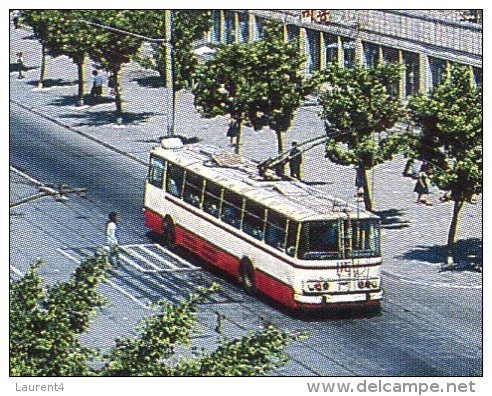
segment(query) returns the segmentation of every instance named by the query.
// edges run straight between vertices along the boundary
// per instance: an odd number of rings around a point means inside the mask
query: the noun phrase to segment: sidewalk
[[[66,57],[48,59],[47,78],[53,86],[41,90],[37,89],[41,59],[39,43],[31,38],[27,30],[15,30],[11,27],[10,63],[14,62],[16,51],[24,51],[25,63],[28,68],[25,79],[19,80],[15,72],[10,75],[10,101],[52,120],[74,132],[80,133],[140,162],[147,164],[149,150],[159,143],[159,138],[165,134],[166,117],[165,88],[148,87],[152,73],[135,64],[125,65],[122,75],[123,97],[128,121],[122,126],[114,123],[115,106],[113,101],[92,106],[76,107],[77,79],[76,66]],[[405,161],[401,155],[394,160],[378,166],[371,174],[375,207],[382,219],[385,266],[385,275],[396,277],[406,282],[447,287],[481,288],[482,274],[464,270],[440,271],[452,210],[451,203],[439,203],[437,189],[433,193],[434,208],[416,205],[413,190],[415,181],[401,176]],[[331,194],[353,202],[355,172],[353,168],[334,165],[324,158],[322,146],[305,154],[305,177],[307,182]],[[206,143],[228,148],[229,144],[226,134],[228,118],[203,119],[194,109],[192,94],[179,92],[175,122],[177,134],[189,137],[196,137]],[[459,236],[464,258],[473,247],[481,252],[482,238],[482,196],[476,205],[466,205],[462,215]],[[287,148],[293,140],[300,141],[323,134],[323,126],[315,107],[303,107],[298,112],[291,130],[286,134],[285,143]],[[246,126],[244,140],[244,155],[257,160],[264,159],[276,153],[276,141],[274,133],[268,130],[256,132]],[[87,92],[90,92],[92,64],[88,63],[86,69]]]

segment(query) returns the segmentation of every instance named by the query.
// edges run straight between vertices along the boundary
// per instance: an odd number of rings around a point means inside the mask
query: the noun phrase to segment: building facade
[[[241,43],[261,39],[263,22],[267,19],[273,19],[282,22],[285,28],[286,40],[298,39],[299,50],[307,56],[306,73],[324,69],[329,62],[336,62],[345,67],[350,67],[357,64],[371,66],[379,62],[398,62],[405,65],[397,93],[402,97],[421,91],[427,91],[442,82],[449,66],[455,63],[465,64],[473,68],[474,83],[482,84],[482,15],[480,10],[276,10],[213,10],[213,25],[205,40],[211,43]]]

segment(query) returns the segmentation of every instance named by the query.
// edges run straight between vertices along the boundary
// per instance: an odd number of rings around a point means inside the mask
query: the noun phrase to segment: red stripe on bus
[[[255,269],[255,285],[257,290],[275,300],[288,307],[293,308],[297,308],[297,304],[293,298],[293,289],[287,285],[283,283],[263,272]]]
[[[240,260],[236,257],[227,253],[211,244],[202,238],[182,227],[176,224],[175,230],[176,240],[176,244],[196,254],[209,263],[217,267],[235,277],[239,276],[239,266]]]
[[[162,233],[162,226],[163,222],[162,217],[158,214],[148,209],[145,209],[144,214],[144,225],[148,228],[152,230],[157,233]]]

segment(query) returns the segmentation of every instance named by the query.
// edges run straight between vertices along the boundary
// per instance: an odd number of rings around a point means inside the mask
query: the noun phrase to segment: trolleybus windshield
[[[337,220],[327,221],[309,221],[302,224],[301,234],[299,244],[299,258],[309,260],[321,260],[328,259],[349,258],[346,252],[343,258],[342,253],[347,251],[347,246],[351,246],[352,257],[359,258],[376,257],[380,255],[380,229],[378,220],[368,219],[354,220],[351,226],[351,240],[342,237],[347,230],[340,229],[342,223]],[[348,227],[345,223],[344,227]]]

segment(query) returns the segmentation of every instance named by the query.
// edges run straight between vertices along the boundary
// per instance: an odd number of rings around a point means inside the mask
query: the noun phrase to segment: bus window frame
[[[242,229],[243,208],[245,197],[227,188],[223,188],[221,199],[221,204],[220,217],[219,217],[221,221],[241,231]],[[237,227],[233,222],[229,222],[223,218],[229,218],[229,216],[224,216],[224,203],[228,207],[239,211],[237,214],[239,215],[237,219],[238,221]],[[240,206],[237,206],[232,202],[226,199],[226,193],[231,194],[231,198],[235,196],[239,197],[241,201]]]
[[[166,181],[165,188],[164,188],[166,192],[174,197],[181,199],[183,199],[183,195],[185,182],[186,174],[186,170],[185,168],[178,165],[173,162],[168,162],[168,166],[166,168]],[[179,195],[175,195],[169,191],[167,183],[169,176],[168,178],[168,173],[170,169],[170,167],[175,167],[175,168],[180,170],[183,172],[182,177],[182,183]]]
[[[165,185],[167,173],[167,165],[168,161],[165,159],[159,156],[152,154],[151,153],[149,164],[147,178],[148,183],[158,188],[163,189]],[[151,162],[155,159],[157,159],[162,161],[163,163],[163,167],[161,184],[159,185],[152,182],[151,173],[153,166],[153,162]]]
[[[254,238],[260,241],[264,241],[265,239],[266,215],[267,209],[264,205],[257,202],[248,198],[243,198],[243,211],[241,229],[245,234]],[[246,231],[244,227],[246,216],[250,216],[257,219],[257,220],[261,220],[261,238],[258,238],[254,235]],[[247,210],[248,204],[256,206],[261,209],[262,213],[262,218],[259,217],[255,214]]]
[[[288,229],[288,225],[289,217],[284,214],[278,211],[271,209],[265,219],[265,229],[264,240],[267,245],[276,249],[282,252],[286,252],[287,235]],[[284,223],[283,231],[284,235],[283,237],[283,241],[276,241],[277,243],[274,245],[268,242],[267,238],[268,234],[269,227],[268,229],[268,223],[272,227],[278,228],[278,230],[282,231],[282,228],[273,223],[268,221],[270,215],[276,217],[281,218]],[[279,242],[282,244],[279,246]]]
[[[204,178],[200,175],[194,172],[186,170],[183,182],[183,189],[182,198],[185,203],[192,205],[192,206],[201,210],[203,205],[203,194]],[[197,206],[186,197],[187,192],[187,187],[197,191],[199,194],[195,196],[199,199]],[[191,181],[191,179],[195,178],[200,181],[201,185],[196,185],[191,182],[187,182],[189,176]]]

